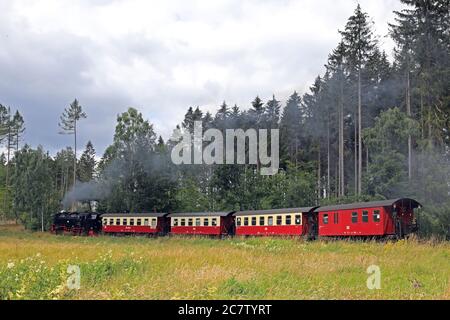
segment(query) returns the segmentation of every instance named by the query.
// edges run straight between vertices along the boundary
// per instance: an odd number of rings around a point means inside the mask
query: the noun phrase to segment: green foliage
[[[17,261],[9,261],[7,265],[0,265],[0,299],[5,300],[50,299],[68,297],[64,294],[61,294],[65,285],[66,276],[63,263],[57,266],[49,266],[38,255]]]
[[[15,219],[15,217],[13,213],[12,212],[12,205],[11,201],[12,193],[11,188],[1,187],[0,188],[0,204],[2,209],[0,212],[0,221],[10,221]]]
[[[91,141],[89,141],[86,146],[86,148],[81,157],[79,162],[78,169],[78,177],[79,181],[83,182],[87,182],[91,181],[94,177],[95,175],[96,167],[95,150]]]
[[[202,192],[199,188],[196,182],[189,178],[183,179],[181,187],[180,185],[176,192],[175,198],[177,202],[177,210],[183,212],[198,212],[205,211],[209,209],[209,203],[207,195]]]
[[[127,112],[118,115],[113,144],[107,149],[99,166],[100,178],[108,184],[111,189],[111,193],[103,202],[102,206],[109,211],[151,211],[155,210],[166,211],[173,207],[173,192],[175,180],[172,176],[168,151],[161,140],[156,145],[156,135],[152,126],[135,108],[129,108]]]
[[[300,129],[302,120],[302,116],[300,108],[301,102],[301,98],[295,91],[290,97],[286,104],[281,117],[280,126],[280,137],[281,141],[280,146],[282,153],[285,157],[281,159],[282,163],[290,162],[295,163],[298,161],[298,155],[300,147],[300,136],[301,134]]]
[[[405,144],[409,136],[416,138],[419,134],[419,124],[397,108],[393,108],[381,113],[376,119],[373,127],[364,130],[364,142],[370,150],[371,158],[371,162],[368,169],[368,173],[365,177],[366,193],[373,195],[381,195],[388,198],[391,197],[401,196],[408,184],[407,147]]]
[[[49,155],[44,153],[43,149],[40,147],[36,150],[32,149],[26,144],[23,149],[16,153],[15,163],[16,167],[13,173],[13,188],[14,192],[13,203],[13,209],[16,215],[24,225],[28,228],[36,230],[49,225],[51,213],[55,212],[58,206],[57,198],[55,197],[56,193],[52,171],[52,167],[53,161]]]
[[[71,189],[73,185],[73,181],[72,176],[74,169],[74,159],[75,155],[72,148],[68,147],[58,152],[54,158],[53,166],[53,170],[56,177],[56,188],[58,191],[59,198],[63,198],[66,193]]]
[[[77,125],[77,121],[87,117],[77,99],[75,99],[68,108],[66,108],[61,116],[59,125],[62,130],[62,133],[71,134],[76,134]]]
[[[111,251],[101,255],[96,260],[88,262],[80,261],[81,262],[73,261],[70,264],[67,260],[63,260],[54,265],[49,265],[39,253],[33,256],[18,260],[11,260],[5,265],[0,265],[0,300],[40,300],[63,299],[69,299],[75,295],[78,290],[70,290],[67,285],[68,280],[71,274],[68,273],[68,266],[73,265],[80,268],[80,286],[86,287],[90,287],[108,282],[114,277],[125,274],[132,276],[142,272],[144,264],[142,258],[129,255],[120,259],[113,259]]]

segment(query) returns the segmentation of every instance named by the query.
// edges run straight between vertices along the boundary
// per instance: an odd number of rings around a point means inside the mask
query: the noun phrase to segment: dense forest
[[[78,124],[89,115],[84,113],[80,102],[76,100],[62,112],[60,124],[61,132],[67,134],[70,146],[52,156],[41,146],[35,149],[21,141],[26,124],[20,113],[0,104],[0,133],[5,152],[0,160],[0,206],[3,219],[16,219],[32,230],[48,227],[53,213],[64,208],[69,209],[75,201],[98,200],[100,211],[189,211],[278,208],[412,196],[424,205],[419,221],[422,234],[450,237],[450,22],[450,0],[400,0],[407,8],[395,14],[395,19],[389,26],[389,35],[395,42],[393,62],[381,48],[370,16],[358,5],[340,32],[341,40],[329,55],[323,74],[317,76],[309,91],[302,95],[294,91],[284,105],[274,96],[266,102],[257,97],[247,106],[230,105],[223,101],[215,114],[203,112],[200,107],[189,107],[178,129],[193,134],[194,121],[203,121],[203,128],[232,129],[280,129],[280,167],[278,175],[262,176],[256,165],[174,165],[170,159],[171,150],[177,141],[164,141],[138,110],[131,108],[118,115],[113,142],[98,162],[93,144],[89,141],[80,157],[76,157]]]

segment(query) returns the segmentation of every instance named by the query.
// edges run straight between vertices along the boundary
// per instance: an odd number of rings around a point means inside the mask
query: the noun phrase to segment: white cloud
[[[265,100],[274,93],[283,101],[294,89],[303,93],[310,85],[317,74],[321,73],[328,54],[336,45],[339,39],[338,28],[342,29],[356,6],[356,1],[345,0],[261,1],[253,0],[205,1],[91,0],[72,1],[68,0],[3,0],[0,4],[0,38],[4,47],[0,52],[0,103],[20,108],[25,114],[28,127],[27,139],[34,145],[40,143],[53,150],[70,143],[66,137],[57,136],[57,121],[62,109],[76,97],[80,100],[90,117],[82,123],[82,141],[90,139],[102,150],[112,139],[116,114],[131,106],[138,107],[155,125],[157,132],[168,138],[175,125],[182,120],[187,107],[200,105],[204,111],[214,111],[223,100],[246,109],[257,94]],[[398,0],[360,0],[362,7],[374,18],[378,35],[387,35],[387,22],[393,19],[392,11],[401,8]],[[390,51],[393,43],[381,37],[383,47]]]

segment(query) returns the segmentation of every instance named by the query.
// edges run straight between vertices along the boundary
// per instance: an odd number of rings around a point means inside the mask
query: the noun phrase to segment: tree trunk
[[[344,93],[343,92],[343,85],[342,80],[341,78],[340,88],[341,94],[340,92],[339,114],[339,183],[340,181],[339,190],[340,188],[339,196],[345,196],[345,192],[344,161],[344,122],[343,97]]]
[[[328,115],[327,132],[327,183],[326,194],[326,198],[328,198],[330,193],[330,120]]]
[[[425,118],[424,112],[423,97],[423,93],[421,89],[420,91],[420,97],[421,115],[421,135],[422,141],[424,138],[424,133],[425,121],[424,116]]]
[[[432,132],[432,121],[431,117],[432,113],[432,107],[430,103],[428,106],[428,132],[429,146],[432,147],[433,147]]]
[[[366,147],[366,172],[368,175],[369,171],[369,149],[367,145]]]
[[[15,145],[16,143],[16,151],[19,151],[19,137],[20,139],[19,134],[19,130],[18,128],[16,132],[15,133],[16,139],[15,143],[16,141]]]
[[[318,148],[318,171],[317,182],[318,198],[318,202],[321,198],[321,148],[320,141],[319,139]]]
[[[74,159],[73,178],[73,184],[72,188],[75,188],[76,182],[77,164],[77,122],[75,118],[74,123]],[[71,204],[71,211],[75,211],[76,210],[75,201]]]
[[[362,187],[361,189],[362,181],[362,133],[361,135],[362,127],[362,110],[361,83],[361,66],[359,66],[358,75],[358,195],[362,195],[361,194]]]
[[[11,126],[10,121],[8,121],[8,126],[7,145],[7,156],[6,175],[6,187],[8,190],[9,182],[9,164],[10,160],[11,148],[12,140],[11,142],[12,137]],[[9,115],[8,116],[9,118]]]
[[[65,181],[64,188],[65,188],[64,193],[65,195],[68,191],[69,187],[69,166],[66,167],[65,177]]]
[[[41,232],[44,232],[44,217],[43,213],[44,211],[42,207],[41,208]]]
[[[9,204],[8,206],[9,200],[9,173],[10,159],[11,147],[12,142],[11,140],[12,138],[11,125],[10,110],[8,107],[8,121],[7,126],[8,124],[7,143],[7,153],[6,174],[6,178],[5,185],[6,191],[4,197],[4,202],[3,206],[4,206],[5,217],[10,214],[9,213]]]
[[[75,187],[76,181],[77,163],[77,123],[75,118],[74,127],[74,163],[73,180],[73,187]]]
[[[336,179],[335,184],[336,193],[336,197],[337,197],[341,196],[340,183],[339,179]],[[337,173],[338,170],[339,172],[339,164],[337,163],[335,167]]]
[[[409,63],[409,59],[407,63],[406,78],[406,109],[408,117],[411,117],[411,105],[410,84],[410,78]],[[412,139],[410,134],[408,137],[408,179],[411,180],[412,176]]]
[[[357,145],[357,124],[356,113],[355,115],[354,134],[354,171],[355,195],[357,194],[358,190],[358,164]]]
[[[338,159],[336,169],[337,176],[335,185],[336,197],[340,197],[342,193],[341,184],[341,178],[342,180],[341,173],[341,122],[341,95],[338,99],[337,106],[337,112],[338,118],[337,116],[338,134]]]
[[[340,197],[342,193],[341,188],[341,138],[341,134],[340,129],[341,131],[340,122],[341,115],[340,112],[340,100],[338,103],[338,153],[338,158],[336,170],[337,175],[335,189],[336,187],[336,197]]]

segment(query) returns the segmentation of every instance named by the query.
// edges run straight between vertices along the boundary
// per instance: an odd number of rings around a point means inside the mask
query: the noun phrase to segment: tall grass
[[[294,239],[258,238],[220,240],[216,239],[167,237],[152,239],[136,237],[102,237],[90,238],[55,236],[0,228],[0,299],[450,299],[450,244],[445,242],[421,242],[416,240],[392,242],[375,242],[329,241],[305,242]],[[378,265],[381,271],[381,290],[368,290],[366,283],[368,276],[366,272],[369,265]],[[80,290],[71,290],[66,286],[68,265],[78,265],[81,273]]]

